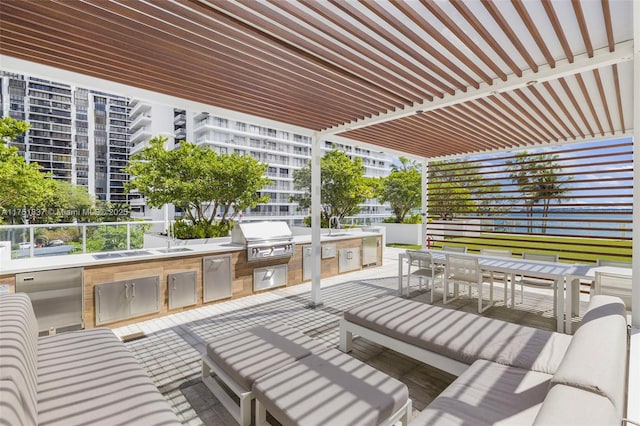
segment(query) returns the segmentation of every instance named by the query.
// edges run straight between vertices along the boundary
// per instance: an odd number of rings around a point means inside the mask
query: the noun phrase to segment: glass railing
[[[124,222],[69,223],[51,224],[6,225],[0,227],[0,241],[7,241],[11,244],[11,259],[29,258],[45,256],[55,256],[72,254],[104,252],[144,248],[144,233],[150,231],[153,225],[160,228],[164,227],[164,221],[129,221]],[[117,215],[117,211],[103,213]]]

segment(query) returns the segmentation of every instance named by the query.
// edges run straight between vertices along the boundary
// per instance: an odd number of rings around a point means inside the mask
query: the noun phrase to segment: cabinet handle
[[[173,285],[173,289],[175,292],[176,288],[176,277],[172,277]]]
[[[125,298],[128,299],[129,297],[128,288],[129,290],[129,285],[127,282],[125,285]]]
[[[132,283],[132,298],[135,298],[135,283]]]
[[[34,277],[25,277],[24,276],[23,281],[33,281],[34,279]]]

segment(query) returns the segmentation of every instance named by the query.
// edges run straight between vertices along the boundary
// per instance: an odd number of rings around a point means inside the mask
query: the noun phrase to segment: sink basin
[[[118,258],[138,256],[147,255],[151,255],[152,253],[146,250],[133,250],[135,251],[117,252],[112,252],[102,253],[91,255],[96,259],[100,260],[105,259],[113,259]]]
[[[325,236],[330,237],[339,237],[353,235],[349,233],[334,233],[332,234],[325,234]]]
[[[164,253],[168,253],[187,252],[192,251],[192,249],[185,247],[176,247],[172,248],[168,248],[158,249],[156,251]]]

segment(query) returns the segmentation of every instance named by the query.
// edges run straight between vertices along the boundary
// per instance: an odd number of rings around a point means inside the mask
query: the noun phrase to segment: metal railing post
[[[31,226],[29,226],[29,232],[30,242],[29,257],[32,258],[34,257],[35,243],[34,228],[31,224]]]
[[[83,225],[82,226],[82,252],[85,253],[87,252],[87,225],[85,224]]]
[[[126,242],[127,250],[130,250],[131,248],[131,232],[130,223],[128,223],[126,224],[127,234],[127,238]]]

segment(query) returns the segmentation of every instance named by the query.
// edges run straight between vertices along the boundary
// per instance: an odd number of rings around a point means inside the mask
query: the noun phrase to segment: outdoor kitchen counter
[[[23,280],[36,280],[41,276],[51,276],[64,277],[63,269],[80,268],[82,272],[81,294],[82,306],[77,308],[81,310],[84,329],[102,326],[117,327],[169,314],[183,311],[218,301],[243,297],[259,291],[269,291],[271,287],[255,287],[256,273],[280,269],[285,283],[274,283],[272,287],[297,285],[310,279],[304,272],[304,250],[311,245],[311,235],[293,236],[294,250],[292,257],[248,261],[246,245],[225,241],[186,246],[190,250],[164,253],[162,248],[139,249],[150,253],[131,256],[117,257],[117,251],[111,254],[101,253],[109,257],[104,259],[95,259],[100,253],[28,258],[11,260],[0,265],[0,291],[13,293]],[[330,245],[338,255],[343,250],[363,250],[365,237],[377,237],[377,259],[366,266],[381,266],[382,258],[381,233],[359,231],[350,233],[342,232],[335,236],[321,235],[322,246]],[[339,269],[339,255],[321,261],[322,279],[348,271]],[[132,303],[128,312],[113,312],[103,309],[99,294],[100,290],[107,302],[121,296],[127,300],[111,304],[114,309],[123,304]],[[172,292],[176,290],[175,279],[190,281],[179,281],[184,289],[189,289],[191,300],[184,302],[184,294],[172,300]],[[54,298],[59,297],[55,290],[40,287],[44,298],[48,292]],[[123,296],[114,292],[119,286],[124,286]],[[143,301],[154,301],[141,306],[133,306]],[[362,262],[352,262],[358,268],[362,268]],[[46,274],[53,269],[63,273]],[[172,249],[181,249],[182,245],[172,245]],[[133,293],[136,299],[129,299]]]
[[[246,250],[242,244],[227,242],[213,243],[186,246],[173,244],[171,248],[188,247],[190,251],[163,253],[160,248],[140,249],[151,252],[147,255],[139,255],[119,258],[99,259],[93,258],[94,254],[87,253],[56,256],[46,256],[30,258],[16,259],[8,261],[0,261],[0,276],[9,275],[19,273],[32,272],[79,267],[135,262],[147,260],[167,259],[171,258],[235,252]],[[373,232],[341,232],[335,236],[321,235],[321,243],[363,238],[367,236],[380,236],[381,234]],[[292,237],[295,244],[311,244],[311,235],[300,235]]]

